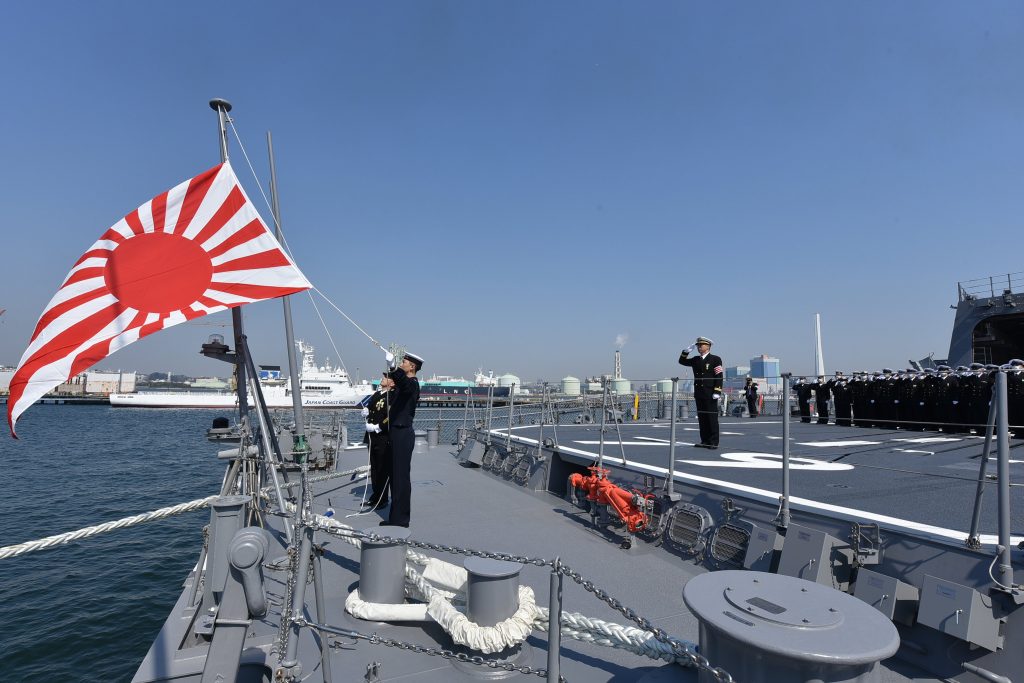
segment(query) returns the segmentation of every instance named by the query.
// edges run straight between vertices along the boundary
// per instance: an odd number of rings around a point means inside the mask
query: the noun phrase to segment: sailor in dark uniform
[[[746,382],[743,392],[748,408],[748,416],[755,419],[758,415],[758,385],[752,378],[748,376]]]
[[[865,409],[866,391],[865,383],[863,377],[863,371],[854,371],[852,379],[848,385],[850,396],[852,411],[852,425],[858,427],[865,426],[864,413]]]
[[[694,377],[694,396],[697,410],[701,443],[694,445],[703,448],[717,449],[719,445],[719,425],[718,418],[723,387],[724,371],[722,359],[716,355],[710,354],[710,349],[713,343],[711,339],[704,337],[698,337],[695,343],[681,352],[679,363],[692,369]],[[695,349],[699,354],[691,358],[690,355]]]
[[[812,401],[812,385],[806,382],[804,378],[800,377],[794,387],[798,399],[799,413],[801,418],[801,422],[810,424],[811,420],[810,405]]]
[[[833,398],[836,419],[834,423],[838,426],[851,426],[851,397],[849,387],[846,379],[843,375],[842,371],[836,371],[834,378],[829,381],[830,388]]]
[[[814,391],[817,414],[817,424],[828,424],[829,420],[829,407],[828,405],[831,394],[829,384],[825,380],[824,374],[817,377],[817,382],[810,385]]]
[[[966,431],[967,427],[961,422],[959,414],[959,406],[961,399],[961,389],[958,375],[952,372],[952,368],[947,365],[939,365],[938,370],[938,375],[942,383],[940,395],[941,401],[939,412],[939,419],[941,423],[941,431],[952,434]]]
[[[386,376],[395,383],[389,416],[391,445],[391,483],[390,488],[392,496],[389,518],[380,525],[409,527],[411,511],[411,483],[410,474],[412,453],[414,448],[414,433],[413,422],[420,393],[420,387],[416,375],[423,365],[423,358],[407,352],[397,368],[393,368]],[[391,365],[396,360],[391,353],[386,352],[386,358]]]
[[[365,504],[366,511],[385,508],[389,503],[389,487],[391,479],[391,443],[389,434],[390,422],[389,414],[392,380],[385,376],[381,381],[379,388],[370,398],[363,412],[365,420],[365,442],[369,444],[370,475],[372,494]]]
[[[1012,359],[1007,370],[1008,418],[1009,427],[1014,437],[1019,438],[1024,437],[1024,360]]]

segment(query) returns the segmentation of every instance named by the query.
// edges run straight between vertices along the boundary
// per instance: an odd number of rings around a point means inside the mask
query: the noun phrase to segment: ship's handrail
[[[1015,272],[958,282],[958,302],[975,299],[993,297],[1024,292],[1024,272]]]

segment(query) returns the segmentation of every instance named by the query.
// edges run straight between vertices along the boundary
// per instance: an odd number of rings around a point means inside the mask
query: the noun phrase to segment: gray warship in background
[[[234,364],[241,381],[236,425],[211,429],[211,437],[238,440],[215,455],[226,463],[223,486],[210,497],[211,517],[197,561],[133,680],[189,682],[543,680],[552,681],[1011,681],[1024,679],[1024,591],[1014,576],[1024,561],[1024,462],[1011,454],[1004,368],[996,372],[989,421],[966,434],[793,423],[788,392],[760,418],[723,418],[721,450],[694,449],[694,404],[673,379],[671,392],[565,396],[543,389],[531,403],[483,404],[480,411],[420,408],[413,470],[413,512],[411,528],[380,526],[382,510],[340,520],[335,511],[367,502],[366,448],[350,444],[346,430],[306,421],[299,397],[291,417],[275,420],[260,394],[238,314],[233,344],[207,344],[204,354]],[[962,283],[949,359],[1001,363],[1020,353],[1023,296],[1012,276],[985,293]],[[223,139],[229,104],[215,99]]]

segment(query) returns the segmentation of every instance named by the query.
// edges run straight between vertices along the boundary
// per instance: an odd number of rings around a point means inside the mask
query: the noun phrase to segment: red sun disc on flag
[[[200,298],[210,285],[213,273],[213,265],[209,255],[199,244],[178,235],[163,233],[145,233],[126,240],[111,252],[104,270],[104,279],[112,294],[122,303],[140,311],[166,313],[187,308]],[[153,278],[158,278],[161,286],[154,287]]]

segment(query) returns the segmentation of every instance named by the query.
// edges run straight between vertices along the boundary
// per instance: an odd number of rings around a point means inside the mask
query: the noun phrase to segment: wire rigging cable
[[[295,258],[279,221],[264,190],[257,174],[246,151],[240,135],[236,128],[232,117],[226,116],[227,121],[243,156],[271,216],[275,227],[282,237],[282,246],[294,262]],[[318,294],[361,333],[375,346],[383,351],[389,350],[368,333],[318,288],[313,285],[312,290]],[[322,315],[311,293],[306,291],[332,346],[343,368],[347,371],[344,362]]]

